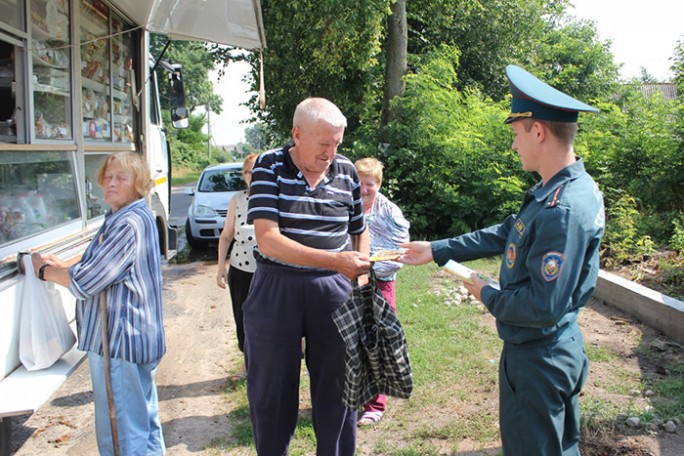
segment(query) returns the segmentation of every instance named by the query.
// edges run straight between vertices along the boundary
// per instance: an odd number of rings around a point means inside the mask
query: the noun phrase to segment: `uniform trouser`
[[[580,421],[579,416],[579,395],[587,377],[589,362],[585,352],[582,334],[577,324],[573,323],[556,339],[521,345],[505,343],[501,358],[499,372],[500,394],[500,427],[504,456],[579,456]]]
[[[322,272],[302,271],[271,264],[259,264],[254,276],[250,293],[243,305],[245,332],[245,355],[247,363],[247,389],[252,425],[257,452],[261,456],[286,456],[290,441],[294,433],[298,416],[301,361],[301,338],[306,337],[305,359],[310,379],[313,424],[317,442],[317,456],[346,456],[354,454],[356,437],[356,412],[343,405],[341,398],[345,380],[345,345],[332,320],[331,313],[344,303],[351,293],[351,281],[340,274],[329,271]]]
[[[111,381],[115,407],[120,454],[128,456],[156,456],[165,454],[165,447],[159,415],[158,396],[154,381],[159,361],[145,364],[138,364],[119,359],[110,359]],[[103,356],[88,351],[88,357],[94,396],[96,435],[100,456],[114,455],[107,393],[106,389]]]
[[[228,282],[234,319],[236,327],[236,333],[238,341],[239,351],[244,352],[244,336],[243,313],[242,306],[248,294],[253,274],[234,267],[230,265],[228,272]]]
[[[396,303],[395,282],[394,280],[388,281],[377,279],[376,284],[378,288],[388,302],[392,310],[396,313]],[[386,409],[387,396],[383,394],[379,394],[364,405],[364,412],[378,412],[383,413]]]

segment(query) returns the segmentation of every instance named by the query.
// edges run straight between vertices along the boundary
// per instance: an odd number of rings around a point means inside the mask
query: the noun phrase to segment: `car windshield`
[[[198,186],[198,191],[203,192],[225,192],[242,190],[246,188],[245,183],[241,175],[241,169],[234,169],[205,171]]]

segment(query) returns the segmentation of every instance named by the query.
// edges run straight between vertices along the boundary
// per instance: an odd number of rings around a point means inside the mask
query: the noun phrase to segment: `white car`
[[[189,245],[193,248],[205,247],[210,243],[217,243],[224,225],[227,209],[230,201],[234,194],[245,189],[246,185],[242,177],[242,163],[229,163],[209,166],[203,170],[198,180],[196,187],[185,188],[185,193],[193,196],[193,200],[188,210],[188,217],[185,228],[186,237]]]

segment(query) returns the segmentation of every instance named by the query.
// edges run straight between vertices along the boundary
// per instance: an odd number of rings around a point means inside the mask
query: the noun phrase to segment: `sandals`
[[[369,426],[376,423],[381,420],[382,416],[383,416],[383,412],[379,411],[365,411],[360,418],[356,424],[360,427]]]

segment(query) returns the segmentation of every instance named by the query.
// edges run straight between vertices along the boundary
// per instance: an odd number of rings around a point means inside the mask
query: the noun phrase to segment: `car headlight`
[[[218,215],[213,209],[207,206],[198,205],[194,207],[194,215],[197,217],[214,217]]]

